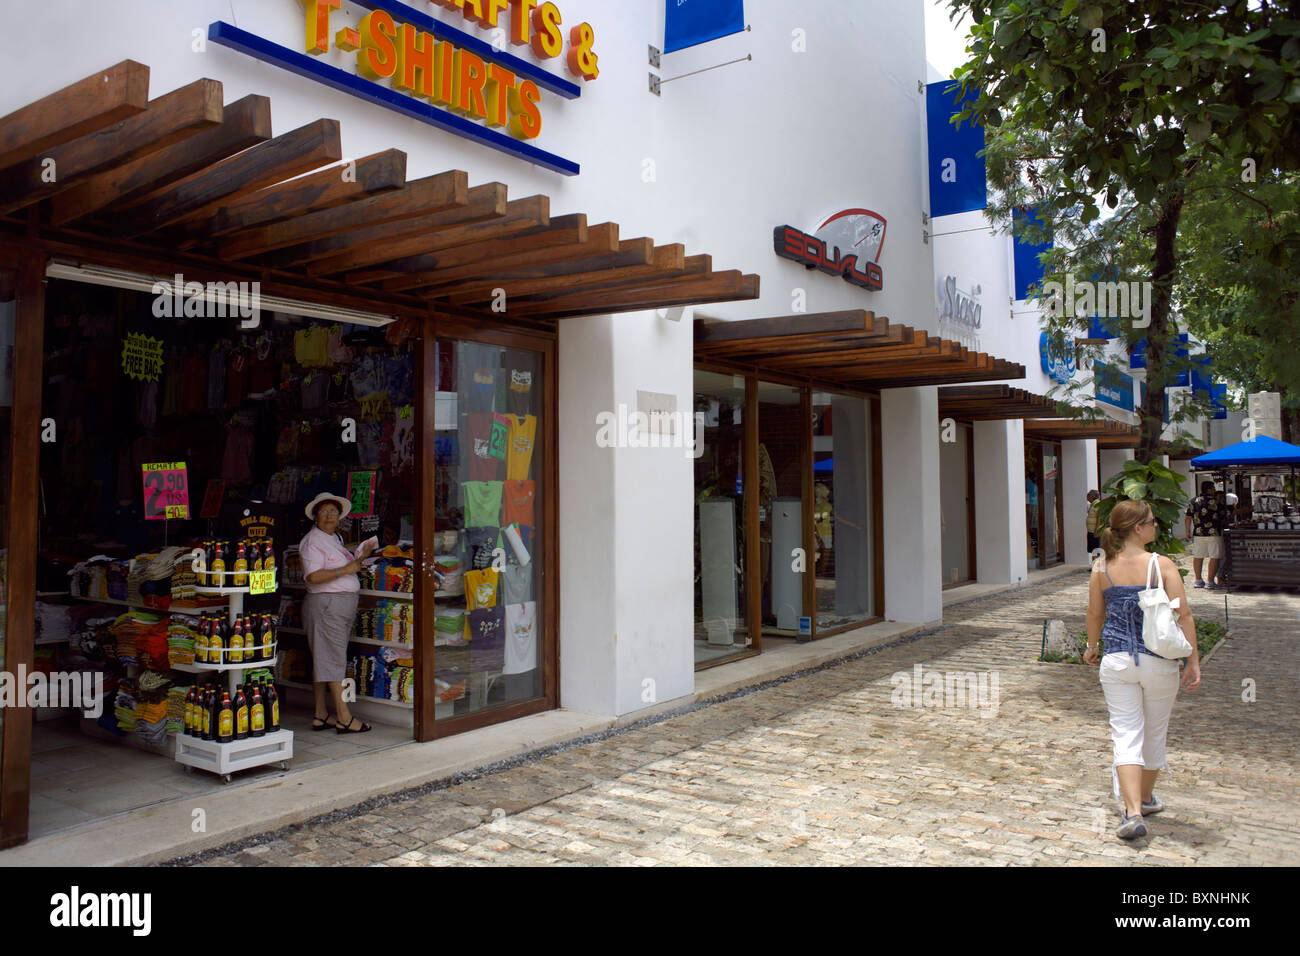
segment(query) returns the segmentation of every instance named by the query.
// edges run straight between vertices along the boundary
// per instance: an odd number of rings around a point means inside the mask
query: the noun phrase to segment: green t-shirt
[[[472,481],[463,483],[465,499],[465,524],[466,528],[477,527],[498,527],[503,495],[503,481]]]

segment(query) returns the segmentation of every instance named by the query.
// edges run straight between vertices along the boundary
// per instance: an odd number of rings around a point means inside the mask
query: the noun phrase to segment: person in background
[[[1185,513],[1185,536],[1192,540],[1194,588],[1216,589],[1220,587],[1216,582],[1218,568],[1223,555],[1222,542],[1222,531],[1225,524],[1225,507],[1216,495],[1214,481],[1202,481],[1200,494],[1191,500]],[[1202,578],[1202,561],[1208,561],[1205,578]]]
[[[371,539],[352,552],[346,548],[337,532],[339,521],[350,511],[350,501],[340,496],[322,492],[306,506],[306,514],[316,525],[301,540],[299,547],[306,591],[302,613],[313,664],[314,717],[312,729],[319,732],[334,727],[338,733],[362,733],[370,730],[371,726],[352,715],[343,698],[342,683],[345,677],[347,646],[353,632],[360,587],[358,576],[362,560],[369,556],[378,542]],[[329,695],[333,699],[337,720],[331,724],[327,706]]]
[[[1100,494],[1096,489],[1088,491],[1087,499],[1088,504],[1086,520],[1087,540],[1087,548],[1090,554],[1099,548],[1098,526]]]

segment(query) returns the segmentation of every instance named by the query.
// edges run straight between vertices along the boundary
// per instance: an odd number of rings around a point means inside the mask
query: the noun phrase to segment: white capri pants
[[[1135,665],[1132,653],[1117,652],[1104,654],[1099,670],[1101,683],[1108,707],[1114,754],[1112,773],[1115,797],[1120,798],[1118,778],[1114,768],[1120,765],[1139,765],[1148,770],[1166,769],[1166,737],[1172,709],[1180,684],[1179,661],[1144,655],[1140,655],[1140,665]]]

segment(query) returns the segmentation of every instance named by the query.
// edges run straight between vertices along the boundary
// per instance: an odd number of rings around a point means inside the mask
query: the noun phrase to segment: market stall
[[[1300,589],[1300,510],[1296,505],[1296,477],[1300,462],[1300,447],[1264,435],[1191,459],[1192,471],[1211,473],[1221,478],[1228,489],[1230,480],[1240,501],[1233,518],[1224,530],[1224,564],[1219,576],[1231,586],[1276,586]]]

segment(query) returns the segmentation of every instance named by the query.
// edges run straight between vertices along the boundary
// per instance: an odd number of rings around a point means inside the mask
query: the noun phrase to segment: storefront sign
[[[187,471],[185,462],[142,464],[144,500],[144,516],[146,520],[189,519]]]
[[[164,362],[162,341],[139,333],[126,333],[121,359],[124,374],[136,380],[148,382],[157,381],[160,377]]]
[[[978,349],[979,333],[982,323],[982,305],[979,300],[983,287],[977,283],[971,283],[968,289],[959,289],[956,275],[946,275],[938,283],[937,316],[941,333],[972,349]]]
[[[350,514],[354,516],[369,515],[373,513],[373,507],[375,472],[366,471],[364,472],[350,472],[348,482],[348,497],[351,504]]]
[[[1073,346],[1067,342],[1061,343],[1053,341],[1045,331],[1040,336],[1040,357],[1042,371],[1055,381],[1064,384],[1072,379],[1076,371],[1076,364]]]
[[[872,291],[883,289],[883,271],[877,263],[883,247],[886,227],[885,217],[866,209],[846,209],[830,217],[811,235],[789,225],[774,228],[774,249],[777,255],[830,275],[841,275],[847,282]]]
[[[1128,411],[1134,411],[1133,392],[1133,378],[1114,367],[1101,362],[1093,362],[1095,394],[1097,400]]]
[[[299,0],[305,14],[305,54],[272,42],[223,21],[210,23],[209,40],[370,102],[566,175],[577,175],[579,164],[530,145],[542,133],[541,89],[572,99],[580,96],[580,86],[505,51],[505,44],[528,46],[540,60],[555,59],[568,50],[564,60],[571,76],[587,82],[599,76],[594,30],[584,21],[565,31],[560,10],[554,3],[534,0],[432,0],[437,5],[459,11],[468,20],[495,33],[492,43],[483,41],[398,0],[352,0],[369,11],[354,27],[332,22],[331,14],[338,11],[343,0]],[[335,49],[356,60],[351,70],[333,66],[319,58]]]
[[[210,479],[207,484],[200,512],[202,518],[214,519],[218,518],[225,491],[225,481],[221,479]]]
[[[253,571],[249,573],[250,589],[250,595],[270,593],[276,591],[276,570]]]

